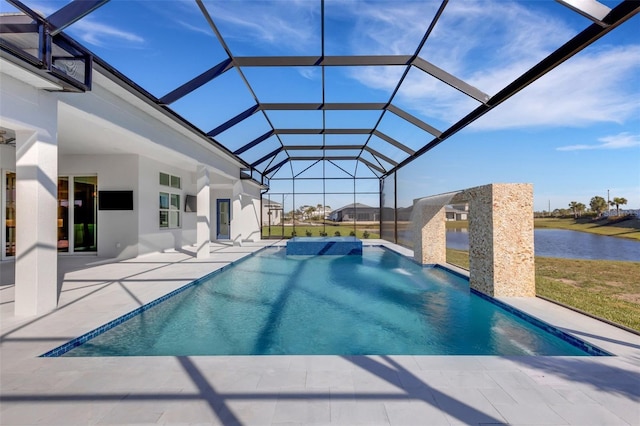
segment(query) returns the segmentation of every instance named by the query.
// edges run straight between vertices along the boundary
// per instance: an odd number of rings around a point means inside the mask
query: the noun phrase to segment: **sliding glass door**
[[[11,257],[15,256],[16,230],[16,174],[12,172],[5,173],[4,186],[5,191],[4,196],[5,207],[4,224],[4,240],[5,244],[4,251],[4,257]]]
[[[69,252],[70,247],[69,240],[69,177],[60,177],[58,180],[58,210],[57,231],[58,239],[57,246],[58,252],[64,253]]]
[[[97,176],[65,176],[58,179],[57,234],[57,249],[59,253],[97,253]],[[4,226],[2,230],[3,238],[3,250],[0,254],[0,258],[15,257],[16,237],[16,174],[12,172],[4,172],[3,184],[2,203],[4,209],[3,216]]]
[[[97,252],[97,247],[97,176],[81,176],[73,178],[73,207],[74,252]]]

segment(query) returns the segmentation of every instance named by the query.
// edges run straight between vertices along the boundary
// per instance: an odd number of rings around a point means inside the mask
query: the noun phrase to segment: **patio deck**
[[[500,299],[616,355],[612,357],[395,356],[267,356],[63,358],[37,358],[42,353],[158,297],[273,242],[265,241],[238,246],[211,244],[212,258],[197,260],[188,247],[184,252],[160,253],[119,262],[93,257],[60,257],[59,266],[60,297],[58,310],[37,318],[14,318],[12,262],[0,262],[1,365],[0,370],[0,424],[220,424],[275,425],[318,424],[372,425],[529,424],[562,425],[640,424],[640,337],[539,299],[504,298]],[[410,253],[405,249],[383,242],[398,251]]]

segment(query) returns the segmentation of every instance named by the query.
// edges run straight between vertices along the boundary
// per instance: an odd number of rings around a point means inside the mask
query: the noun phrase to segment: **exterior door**
[[[73,178],[73,192],[74,196],[73,209],[74,252],[97,252],[97,246],[97,176],[79,176]]]
[[[6,172],[4,179],[4,228],[3,232],[4,238],[4,249],[1,258],[6,258],[15,256],[16,230],[16,174],[13,172]]]
[[[217,210],[216,224],[217,234],[216,239],[223,240],[230,239],[230,199],[217,199]]]

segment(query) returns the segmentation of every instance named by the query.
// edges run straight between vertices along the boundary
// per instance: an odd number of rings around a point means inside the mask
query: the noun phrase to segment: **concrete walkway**
[[[182,252],[154,254],[119,262],[93,257],[61,257],[59,262],[61,290],[58,310],[37,318],[16,318],[13,314],[13,262],[0,262],[0,332],[2,339],[0,354],[0,425],[39,424],[199,424],[294,425],[299,424],[390,425],[510,424],[517,425],[640,425],[640,337],[539,299],[501,299],[512,305],[618,356],[608,357],[390,356],[273,356],[37,358],[42,353],[99,326],[197,278],[272,243],[265,241],[237,246],[211,244],[212,259],[196,260],[188,247]],[[394,250],[409,252],[394,245]]]

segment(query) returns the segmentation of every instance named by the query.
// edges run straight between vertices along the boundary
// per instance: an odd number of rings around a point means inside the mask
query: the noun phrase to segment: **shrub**
[[[340,231],[335,231],[334,236],[338,237],[341,236],[341,235]]]
[[[292,237],[296,237],[297,234],[296,231],[292,231],[291,236]]]
[[[307,229],[305,232],[307,237],[311,237],[312,236],[312,232]]]
[[[328,236],[327,232],[323,231],[320,231],[320,235],[321,237],[325,237]]]
[[[353,236],[355,237],[356,235],[355,231],[351,230],[353,231],[350,231],[350,234],[348,235]]]
[[[366,229],[363,233],[363,237],[364,239],[368,239],[370,235],[370,234]]]

